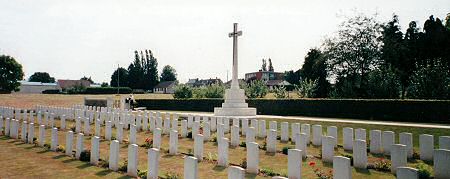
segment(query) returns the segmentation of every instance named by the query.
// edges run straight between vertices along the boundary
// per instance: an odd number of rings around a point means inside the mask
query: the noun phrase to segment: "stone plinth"
[[[222,103],[222,107],[218,107],[214,108],[214,115],[217,116],[256,116],[256,108],[249,108],[247,103],[245,102],[246,96],[245,98],[245,93],[243,89],[236,89],[232,88],[230,89],[226,89],[225,92],[225,101],[226,102]]]

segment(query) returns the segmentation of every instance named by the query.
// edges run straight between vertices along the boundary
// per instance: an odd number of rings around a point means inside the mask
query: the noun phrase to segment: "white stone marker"
[[[355,140],[362,140],[366,141],[367,140],[366,137],[366,129],[359,128],[355,130]]]
[[[450,161],[450,150],[444,149],[435,149],[433,154],[434,158],[433,164],[434,168],[434,175],[435,179],[446,179],[450,178],[450,171],[449,167]]]
[[[127,175],[135,177],[137,177],[137,173],[138,159],[138,145],[134,144],[130,144],[128,148],[128,160],[127,171]]]
[[[267,132],[266,131],[266,121],[264,120],[259,120],[258,125],[259,123],[258,127],[259,125],[258,132],[258,137],[262,138],[266,137]]]
[[[343,128],[343,146],[344,150],[350,151],[353,150],[353,146],[354,136],[353,128],[348,127],[344,127],[346,128]]]
[[[336,142],[335,143],[335,147],[337,147],[338,135],[338,128],[335,126],[328,126],[327,129],[327,136],[331,136],[335,138]]]
[[[228,118],[223,118],[224,129],[224,133],[226,134],[230,132],[230,119]]]
[[[305,143],[309,144],[311,140],[310,138],[311,132],[311,128],[310,124],[301,124],[301,133],[303,133],[307,135],[307,142]]]
[[[56,151],[58,144],[58,130],[55,126],[53,129],[52,127],[51,136],[51,149],[52,151]]]
[[[182,138],[186,138],[188,133],[187,122],[187,120],[182,120],[181,123],[181,136]]]
[[[97,136],[95,136],[91,138],[91,147],[90,162],[91,164],[96,165],[98,164],[100,152],[99,153],[100,138]]]
[[[209,141],[210,139],[211,134],[210,127],[210,123],[208,122],[203,123],[203,125],[204,125],[202,129],[203,130],[204,140],[205,141]]]
[[[64,129],[62,130],[66,129],[66,115],[62,115],[60,119],[60,123],[61,129]]]
[[[248,122],[249,120],[245,118],[243,118],[241,122],[242,126],[241,133],[243,136],[246,136],[246,133],[249,126],[248,127]]]
[[[39,128],[39,146],[43,147],[45,143],[45,125],[40,125]]]
[[[218,123],[217,126],[216,139],[219,139],[224,137],[224,124],[220,123]]]
[[[210,125],[211,131],[215,132],[217,129],[217,121],[216,117],[212,116],[210,119]]]
[[[322,160],[323,162],[327,162],[332,163],[333,161],[334,153],[334,149],[336,141],[336,140],[334,137],[330,136],[323,136],[322,139]]]
[[[194,157],[195,157],[200,161],[204,160],[203,159],[203,143],[204,145],[203,135],[201,134],[196,134],[198,135],[194,136]]]
[[[258,174],[259,172],[259,145],[255,142],[250,142],[248,143],[247,144],[247,165],[247,172],[253,174]]]
[[[341,156],[334,156],[333,159],[333,179],[352,179],[352,173],[351,162],[349,158]]]
[[[302,153],[301,150],[297,149],[288,149],[288,175],[289,179],[301,179],[302,157]],[[298,136],[299,134],[297,133],[296,135]]]
[[[254,127],[249,127],[247,130],[246,140],[247,146],[249,142],[255,142],[255,135],[256,131]]]
[[[162,130],[160,128],[156,128],[154,129],[153,138],[153,148],[160,149],[161,145],[161,134]]]
[[[289,126],[288,122],[282,122],[281,125],[281,142],[287,142],[289,139]]]
[[[133,124],[131,124],[130,127],[129,135],[128,139],[130,144],[136,144],[136,134],[137,126]]]
[[[395,133],[391,131],[383,131],[382,136],[382,143],[383,153],[386,155],[390,155],[391,153],[391,148],[392,146],[395,142]]]
[[[6,118],[5,121],[5,135],[9,136],[10,134],[10,127],[11,125],[10,120],[11,122],[10,118]]]
[[[119,123],[118,127],[116,129],[116,139],[120,142],[124,141],[123,140],[123,128],[124,124],[123,123]]]
[[[399,134],[399,143],[405,145],[406,145],[407,151],[407,156],[408,158],[412,158],[413,152],[413,137],[411,133],[409,133],[403,132]]]
[[[229,140],[226,138],[221,138],[219,142],[218,143],[218,165],[220,166],[227,167],[228,165],[228,156]]]
[[[291,141],[293,144],[296,140],[295,138],[296,136],[296,135],[300,133],[300,123],[295,123],[291,124]]]
[[[148,131],[149,129],[149,120],[148,122],[149,119],[147,115],[146,115],[144,116],[143,117],[143,122],[142,127],[143,131]]]
[[[433,159],[434,141],[434,137],[435,136],[426,134],[422,134],[419,136],[420,154],[420,159],[426,161],[432,161]]]
[[[35,141],[33,141],[34,139],[34,123],[29,123],[28,136],[28,143],[31,144]]]
[[[267,146],[267,152],[275,153],[277,149],[277,131],[273,129],[270,129],[266,140]]]
[[[150,114],[149,121],[149,129],[152,133],[156,127],[156,120],[154,116],[154,114],[153,116],[151,112]]]
[[[68,156],[72,156],[73,144],[73,131],[68,131],[66,134],[66,146],[65,151],[66,149],[65,154]]]
[[[169,134],[170,130],[170,119],[166,118],[164,121],[164,125],[162,133],[166,135]]]
[[[318,146],[320,146],[322,142],[321,139],[322,141],[322,126],[320,125],[314,125],[312,126],[313,132],[313,145]]]
[[[366,169],[367,167],[367,158],[368,160],[367,153],[367,145],[365,140],[355,140],[353,146],[353,151],[354,167],[357,168]]]
[[[109,162],[109,169],[114,170],[112,171],[117,171],[119,166],[119,152],[120,148],[119,145],[119,141],[117,140],[112,140],[110,144]]]
[[[188,156],[189,157],[185,157],[184,162],[184,179],[198,179],[198,159],[194,157]]]
[[[192,128],[193,122],[193,118],[192,114],[189,114],[188,117],[187,123],[188,121],[187,125],[188,123],[188,128]]]
[[[101,123],[100,119],[96,119],[95,122],[95,135],[97,136],[101,136],[100,131],[101,133],[100,123]]]
[[[78,133],[77,138],[76,154],[75,155],[76,159],[80,159],[80,155],[81,153],[84,149],[84,143],[83,145],[84,138],[84,134],[82,133]]]
[[[192,136],[196,136],[198,133],[199,135],[200,123],[199,121],[195,121],[193,124],[192,129]]]
[[[163,123],[162,125],[163,121],[161,117],[157,117],[156,120],[156,128],[158,128],[162,129],[163,127]]]
[[[80,133],[81,131],[81,122],[82,118],[81,117],[77,117],[79,118],[76,118],[76,127],[75,131],[76,133]]]
[[[398,167],[396,173],[397,179],[419,179],[418,170],[414,168],[408,167]]]
[[[439,139],[439,149],[443,149],[450,150],[450,136],[440,136]]]
[[[295,144],[295,149],[299,149],[302,153],[302,155],[305,159],[307,155],[307,135],[303,133],[299,133],[301,134],[297,134]]]
[[[277,127],[277,122],[275,121],[270,121],[269,124],[269,129],[272,129],[278,131],[278,127],[277,129],[278,125]]]
[[[85,118],[84,121],[84,134],[88,136],[90,135],[90,121],[89,123],[90,119],[89,118]]]
[[[370,130],[369,134],[370,142],[370,153],[374,154],[378,154],[382,153],[381,142],[381,131],[379,130]]]
[[[239,127],[237,126],[232,126],[231,129],[231,146],[236,147],[239,145],[240,140],[239,131]]]
[[[178,119],[172,119],[171,128],[171,130],[175,130],[178,131]]]
[[[229,166],[228,169],[228,179],[244,179],[245,177],[245,169],[242,168],[238,166]]]
[[[169,150],[169,154],[172,155],[176,155],[178,150],[178,131],[174,130],[171,130],[170,133]]]
[[[27,121],[23,121],[22,123],[21,138],[23,142],[27,142],[27,130],[28,126]]]
[[[400,144],[393,144],[391,148],[391,161],[392,165],[391,166],[391,173],[396,173],[397,167],[406,167],[407,165],[407,150],[406,145]]]
[[[110,121],[106,121],[105,130],[105,139],[110,141],[112,136],[112,122]]]
[[[147,179],[158,179],[158,175],[159,161],[160,153],[159,149],[154,148],[150,148],[149,150],[148,148],[148,160]]]

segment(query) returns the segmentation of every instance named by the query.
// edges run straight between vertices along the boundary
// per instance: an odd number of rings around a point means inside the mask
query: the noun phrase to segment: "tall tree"
[[[33,82],[52,83],[56,82],[55,81],[55,78],[51,77],[47,72],[36,72],[32,75],[31,75],[28,81]]]
[[[160,80],[161,82],[166,81],[176,81],[177,79],[177,74],[175,69],[169,65],[165,65],[167,66],[164,66],[162,72],[161,71],[161,76]]]
[[[128,70],[129,77],[128,79],[129,83],[129,87],[133,89],[144,89],[143,81],[144,79],[144,75],[140,57],[138,51],[135,51],[135,58],[133,62],[129,65]]]
[[[262,65],[261,70],[263,71],[267,71],[267,67],[266,60],[264,59],[262,59]]]
[[[146,87],[146,89],[151,90],[159,83],[158,70],[157,68],[158,64],[157,59],[154,57],[152,52],[150,51],[152,50],[148,50],[148,55],[146,68],[145,79],[148,80],[148,84]]]
[[[295,72],[292,70],[288,71],[285,71],[284,78],[286,81],[292,84],[299,84],[300,78],[300,70],[295,71]]]
[[[337,80],[336,86],[339,87],[339,83],[343,81],[347,81],[346,84],[353,88],[354,93],[346,93],[344,97],[363,97],[367,96],[367,74],[379,65],[381,53],[380,52],[381,43],[378,39],[381,35],[381,30],[379,22],[375,18],[361,14],[348,19],[342,23],[335,37],[327,39],[324,46],[328,65],[329,64],[331,76]]]
[[[448,13],[446,17],[445,23],[445,27],[450,31],[450,13]]]
[[[128,72],[127,69],[121,67],[117,69],[116,69],[111,76],[110,86],[111,85],[113,87],[129,87],[128,80],[129,80],[128,76]]]
[[[24,74],[22,69],[22,65],[17,62],[13,57],[5,55],[0,55],[0,93],[9,93],[12,91],[18,91],[19,89],[20,84],[18,81],[23,79]]]
[[[272,72],[274,72],[274,70],[271,59],[269,57],[268,62],[269,60],[269,65],[268,70]]]
[[[304,63],[302,67],[299,71],[299,73],[301,80],[308,80],[317,81],[317,90],[314,95],[310,97],[318,97],[322,98],[327,97],[330,86],[330,84],[328,80],[327,79],[327,69],[326,60],[321,50],[313,48],[314,49],[310,49],[305,58],[305,59]]]

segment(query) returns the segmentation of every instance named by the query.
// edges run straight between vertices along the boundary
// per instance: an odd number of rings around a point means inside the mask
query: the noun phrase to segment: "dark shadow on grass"
[[[49,150],[43,150],[35,153],[41,154],[46,153],[51,151]]]
[[[213,167],[214,172],[215,171],[219,171],[219,172],[224,170],[227,168],[225,167],[216,165],[216,166]]]
[[[32,149],[38,147],[34,145],[31,146],[25,147],[23,148],[26,149]]]
[[[77,161],[77,159],[71,158],[63,161],[61,162],[65,163],[69,163],[72,162]]]
[[[166,154],[168,155],[163,155],[162,158],[171,158],[179,156],[177,155],[179,154],[175,155],[170,155]]]
[[[3,136],[1,137],[0,138],[2,140],[9,140],[11,138],[7,136]]]
[[[246,179],[255,179],[257,175],[256,174],[252,174],[246,173],[245,176]]]
[[[64,157],[66,156],[62,154],[60,155],[58,155],[51,158],[55,159],[59,159]]]
[[[125,175],[118,178],[119,179],[129,179],[134,177],[127,176]]]
[[[94,175],[101,176],[105,176],[113,172],[113,171],[108,169],[104,169],[104,170],[98,172]]]
[[[10,140],[12,141],[8,141],[8,143],[15,143],[17,141],[14,140]]]
[[[21,142],[19,143],[13,144],[17,146],[19,145],[23,145],[27,143]]]
[[[267,152],[266,150],[265,155],[270,156],[275,156],[276,153],[274,152]]]
[[[370,170],[366,169],[355,168],[355,170],[356,172],[368,175],[372,175],[371,174]]]
[[[86,162],[86,163],[83,164],[79,166],[77,166],[77,168],[82,169],[88,168],[89,167],[93,167],[93,165],[90,165],[92,164]]]

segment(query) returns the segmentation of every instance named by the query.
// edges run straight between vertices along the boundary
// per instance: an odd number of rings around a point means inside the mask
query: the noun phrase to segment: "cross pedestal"
[[[238,58],[237,49],[237,37],[242,35],[242,31],[237,31],[237,23],[234,23],[234,31],[228,35],[233,38],[233,73],[231,85],[230,89],[225,89],[225,101],[222,105],[222,107],[218,107],[214,108],[214,116],[236,116],[249,117],[256,116],[256,108],[249,108],[247,103],[245,101],[246,97],[245,95],[245,91],[239,87],[238,76],[238,65],[237,56]]]

